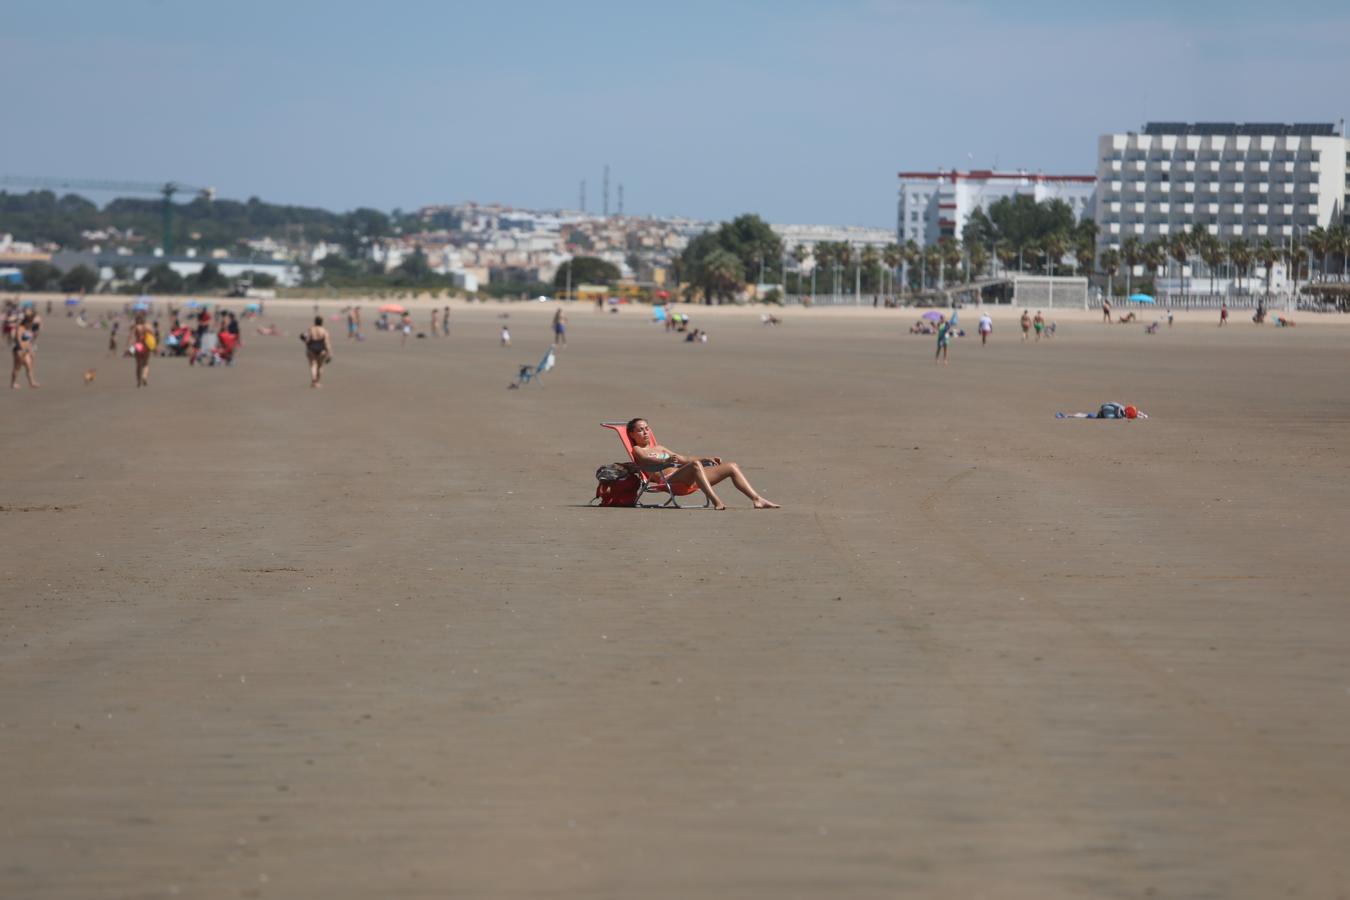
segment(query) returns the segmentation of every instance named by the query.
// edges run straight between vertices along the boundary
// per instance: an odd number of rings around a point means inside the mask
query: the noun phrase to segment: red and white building
[[[1038,201],[1057,199],[1066,202],[1079,220],[1094,213],[1097,178],[1092,175],[1047,175],[1022,171],[1013,172],[940,170],[935,172],[900,172],[897,232],[900,244],[911,240],[923,247],[946,237],[959,240],[970,215],[1004,197],[1027,195]]]

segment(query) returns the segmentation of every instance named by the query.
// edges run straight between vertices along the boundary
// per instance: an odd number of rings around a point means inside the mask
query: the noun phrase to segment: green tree
[[[1193,239],[1184,233],[1178,233],[1171,238],[1167,245],[1167,253],[1178,262],[1178,277],[1180,282],[1182,297],[1186,295],[1185,266],[1193,246]]]
[[[277,282],[276,276],[270,273],[249,270],[244,273],[244,277],[248,279],[250,286],[258,288],[270,288],[276,286]]]
[[[395,270],[400,280],[414,284],[426,281],[432,274],[427,255],[420,246],[417,246],[412,254],[408,255]]]
[[[193,291],[212,291],[227,288],[230,281],[221,273],[217,264],[213,262],[207,262],[201,270],[188,278],[184,284],[187,289]]]
[[[1131,295],[1133,271],[1143,260],[1142,248],[1139,239],[1133,236],[1125,239],[1122,244],[1121,257],[1126,269],[1127,282],[1126,287],[1126,296]]]
[[[1121,263],[1120,252],[1112,247],[1102,252],[1099,262],[1102,272],[1108,276],[1108,297],[1113,295],[1113,279],[1119,271]]]
[[[45,291],[62,276],[59,269],[47,262],[39,260],[30,263],[23,267],[23,282],[31,291]]]
[[[140,281],[141,289],[148,293],[167,294],[174,294],[181,293],[184,288],[184,278],[166,263],[160,263],[147,271]]]
[[[554,287],[565,290],[569,279],[573,289],[582,284],[608,284],[618,281],[620,277],[620,270],[611,263],[597,257],[577,256],[561,265],[555,274]]]
[[[1273,267],[1281,257],[1280,249],[1275,246],[1269,238],[1263,238],[1253,254],[1254,258],[1260,262],[1265,269],[1266,277],[1266,293],[1270,294],[1272,287]]]
[[[1216,277],[1218,270],[1227,260],[1227,253],[1225,245],[1216,236],[1206,234],[1202,238],[1198,249],[1202,260],[1209,270],[1211,282],[1211,296],[1216,292]]]
[[[745,285],[745,269],[741,260],[728,250],[719,247],[713,250],[701,261],[696,281],[703,290],[706,303],[710,304],[716,301],[719,305],[726,300],[734,297]]]
[[[87,293],[96,289],[100,280],[96,271],[82,264],[74,267],[61,276],[59,283],[61,290],[68,293]]]
[[[1233,239],[1228,246],[1228,257],[1234,267],[1239,283],[1239,290],[1242,290],[1242,281],[1246,278],[1252,262],[1252,249],[1243,239]]]

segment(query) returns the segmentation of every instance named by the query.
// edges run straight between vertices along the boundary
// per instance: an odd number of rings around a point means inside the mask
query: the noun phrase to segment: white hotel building
[[[897,236],[901,244],[911,240],[921,246],[933,244],[943,237],[959,240],[970,215],[977,209],[984,209],[999,199],[1027,194],[1039,202],[1056,199],[1067,202],[1078,221],[1094,213],[1096,177],[1089,175],[1045,175],[1023,171],[1013,172],[939,170],[935,172],[900,172]]]
[[[1148,123],[1141,132],[1101,135],[1098,144],[1098,192],[1095,218],[1099,226],[1098,251],[1117,249],[1131,236],[1143,243],[1202,228],[1224,241],[1242,239],[1255,246],[1268,239],[1277,245],[1305,235],[1314,227],[1341,223],[1346,207],[1346,175],[1350,143],[1329,124]]]

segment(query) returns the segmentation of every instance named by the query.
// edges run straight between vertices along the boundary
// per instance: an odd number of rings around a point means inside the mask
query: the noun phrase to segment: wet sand
[[[247,337],[238,367],[190,370],[183,361],[155,360],[149,390],[135,391],[131,361],[104,355],[108,335],[54,319],[39,340],[40,389],[4,392],[0,535],[7,557],[0,632],[0,896],[19,898],[425,898],[1338,897],[1350,895],[1350,585],[1349,328],[1306,324],[1280,331],[1197,315],[1158,335],[1062,314],[1056,340],[1022,344],[1006,313],[989,347],[959,339],[948,368],[933,365],[933,339],[903,334],[914,315],[786,311],[784,326],[766,329],[749,309],[694,316],[712,341],[689,346],[636,315],[571,310],[570,344],[541,387],[505,391],[518,363],[537,361],[548,341],[552,305],[454,307],[451,338],[408,342],[377,332],[355,347],[334,328],[337,356],[322,391],[309,391],[299,332],[309,305],[271,306],[286,338]],[[637,414],[674,450],[735,459],[781,511],[755,511],[726,484],[727,512],[590,509],[596,466],[622,457],[618,441],[596,423]],[[1053,412],[1093,409],[1107,399],[1138,404],[1148,422],[1055,421]],[[498,348],[499,311],[509,310],[515,347]]]

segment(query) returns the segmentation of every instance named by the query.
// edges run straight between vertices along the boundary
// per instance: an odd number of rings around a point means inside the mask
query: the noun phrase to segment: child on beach
[[[503,347],[509,347],[511,344],[511,336],[507,326],[503,324],[500,334],[500,345]]]
[[[978,324],[978,330],[981,337],[981,344],[985,345],[989,336],[992,331],[992,318],[986,313],[980,317]]]

